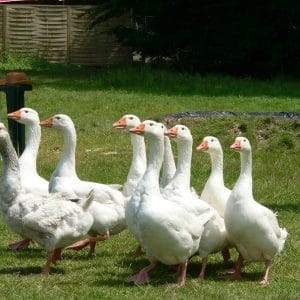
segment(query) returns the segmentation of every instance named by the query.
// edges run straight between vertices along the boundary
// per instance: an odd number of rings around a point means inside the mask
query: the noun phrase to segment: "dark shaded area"
[[[300,113],[292,112],[252,112],[246,113],[223,111],[199,111],[195,112],[184,112],[173,114],[168,114],[163,116],[163,118],[170,117],[177,119],[189,117],[188,118],[211,117],[239,116],[244,115],[246,116],[257,117],[263,116],[266,117],[275,117],[287,119],[296,119],[300,118]]]
[[[0,275],[4,275],[8,274],[22,276],[44,276],[42,275],[41,275],[42,269],[41,267],[37,267],[31,266],[33,267],[14,267],[8,268],[10,267],[4,268],[0,268]],[[51,267],[50,275],[51,274],[65,274],[64,270],[56,267]]]
[[[112,31],[122,43],[141,53],[143,57],[150,57],[155,61],[164,61],[168,57],[168,63],[180,70],[187,70],[193,72],[218,72],[236,75],[251,75],[259,77],[270,77],[280,73],[290,74],[300,76],[300,2],[295,0],[279,1],[280,0],[252,1],[228,0],[168,0],[164,1],[156,0],[103,0],[92,12],[91,17],[94,25],[132,11],[133,19],[133,27],[116,26]]]

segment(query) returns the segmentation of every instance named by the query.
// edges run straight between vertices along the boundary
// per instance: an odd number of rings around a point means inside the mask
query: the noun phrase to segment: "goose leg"
[[[88,257],[93,257],[95,254],[96,241],[91,241],[89,242],[90,248],[89,252],[87,256]]]
[[[226,247],[221,251],[223,258],[223,259],[226,264],[228,262],[230,258],[230,254],[229,249],[230,248]]]
[[[15,250],[26,249],[29,245],[31,241],[31,239],[24,239],[20,241],[15,243],[9,244],[9,248],[13,250]]]
[[[53,255],[52,262],[55,263],[57,262],[55,261],[62,260],[62,254],[61,256],[62,249],[60,248],[58,248],[53,251]]]
[[[197,278],[200,280],[204,280],[204,277],[207,264],[208,260],[208,257],[204,257],[203,259],[202,257],[202,262],[201,271]]]
[[[229,280],[234,280],[240,278],[241,276],[241,269],[243,261],[244,260],[241,254],[239,254],[238,260],[237,260],[234,272],[230,275],[229,275],[225,278]]]
[[[41,271],[41,275],[49,275],[51,265],[53,260],[54,255],[54,251],[56,250],[53,251],[48,253],[47,261],[44,267],[42,273]]]
[[[142,254],[142,249],[141,245],[138,245],[134,253],[134,257],[140,257]]]
[[[95,253],[95,248],[97,240],[98,241],[102,241],[107,240],[110,236],[109,231],[107,231],[105,235],[97,237],[90,237],[89,240],[90,250],[88,254],[88,257],[92,257]]]
[[[268,277],[270,268],[271,266],[271,262],[270,260],[266,260],[265,263],[266,267],[265,274],[263,278],[260,282],[260,284],[264,285],[268,285],[269,283]]]
[[[132,282],[137,285],[140,285],[145,284],[150,282],[150,279],[148,273],[149,272],[156,266],[157,262],[150,262],[150,263],[147,267],[143,268],[140,272],[135,275],[132,276],[127,279],[127,282]]]
[[[184,261],[186,262],[180,264],[181,272],[178,282],[176,286],[177,288],[178,286],[178,288],[183,286],[184,284],[185,286],[186,278],[186,274],[188,261]]]
[[[86,247],[87,245],[91,245],[91,242],[101,241],[105,240],[109,238],[109,232],[107,231],[105,235],[98,237],[90,237],[83,240],[81,240],[71,245],[66,248],[68,250],[80,250]]]
[[[77,251],[82,249],[86,247],[90,243],[90,239],[89,238],[85,238],[87,239],[81,240],[71,245],[66,248],[68,250],[77,250]]]

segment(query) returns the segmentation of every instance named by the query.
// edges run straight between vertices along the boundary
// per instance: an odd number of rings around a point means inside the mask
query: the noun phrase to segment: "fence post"
[[[31,81],[26,77],[22,77],[27,75],[24,73],[11,72],[6,75],[6,79],[0,81],[0,91],[3,91],[6,95],[6,99],[7,113],[12,112],[24,107],[24,95],[25,91],[29,91],[33,89],[32,88]],[[25,129],[24,125],[9,119],[8,124],[9,131],[12,141],[17,153],[21,155],[25,147]]]

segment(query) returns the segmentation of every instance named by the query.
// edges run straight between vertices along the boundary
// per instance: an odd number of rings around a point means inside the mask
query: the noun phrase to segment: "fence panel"
[[[86,13],[91,6],[70,6],[40,5],[0,5],[0,49],[15,52],[19,52],[32,55],[37,55],[55,63],[65,63],[100,66],[129,62],[131,58],[129,49],[121,46],[114,37],[103,31],[115,24],[130,24],[130,15],[119,18],[98,26],[92,29],[88,28],[89,19]]]

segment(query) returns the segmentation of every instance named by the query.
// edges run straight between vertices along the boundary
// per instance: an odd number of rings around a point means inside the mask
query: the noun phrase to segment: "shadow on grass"
[[[202,76],[179,73],[172,71],[147,67],[140,67],[136,66],[126,67],[101,68],[71,68],[67,67],[52,71],[47,70],[33,71],[28,72],[28,76],[33,76],[34,85],[66,90],[79,91],[106,90],[121,90],[131,92],[151,93],[152,94],[178,95],[221,96],[238,96],[255,97],[259,96],[290,97],[300,97],[300,91],[296,81],[276,80],[267,81],[255,80],[247,78],[235,78],[227,76],[215,75]]]
[[[295,203],[284,203],[280,204],[270,203],[272,204],[267,204],[268,208],[276,212],[277,211],[288,211],[296,213],[300,213],[300,205]]]
[[[41,275],[42,269],[41,267],[31,266],[27,267],[12,267],[0,268],[0,275],[6,275],[11,274],[9,275],[24,276],[44,276],[42,275]],[[50,275],[53,274],[65,274],[65,272],[63,269],[55,267],[51,267]]]
[[[18,258],[32,258],[45,257],[45,251],[42,249],[34,248],[30,248],[19,250],[12,250],[8,248],[1,247],[0,249],[0,253],[2,253],[5,255],[13,255]]]

